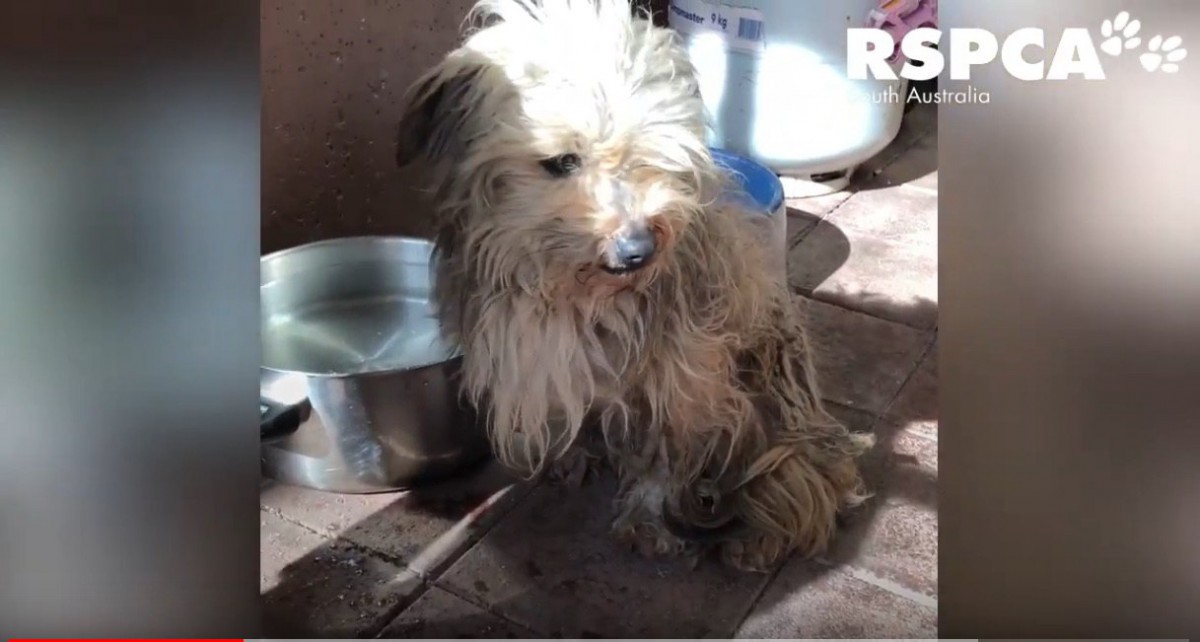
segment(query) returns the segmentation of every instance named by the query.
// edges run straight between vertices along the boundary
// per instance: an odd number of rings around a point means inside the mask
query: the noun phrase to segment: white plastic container
[[[780,174],[788,197],[817,195],[844,189],[854,168],[883,149],[897,134],[904,111],[905,81],[849,80],[846,71],[846,28],[866,26],[871,11],[879,7],[878,0],[670,0],[669,24],[683,36],[699,75],[701,91],[714,123],[708,144],[756,159]]]

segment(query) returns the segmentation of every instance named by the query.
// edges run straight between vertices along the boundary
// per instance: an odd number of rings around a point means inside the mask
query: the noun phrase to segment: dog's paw
[[[647,558],[664,557],[681,557],[698,559],[699,550],[696,545],[672,534],[660,523],[647,521],[635,523],[621,522],[614,524],[612,530],[614,537],[640,555]]]
[[[721,544],[718,554],[722,562],[729,567],[745,572],[760,573],[766,573],[773,569],[783,557],[784,548],[779,541],[772,541],[771,537],[767,536],[750,539],[727,541]]]
[[[547,477],[551,482],[564,485],[570,488],[579,488],[586,482],[589,471],[600,461],[598,457],[581,448],[572,448],[561,457],[550,464],[547,473]]]

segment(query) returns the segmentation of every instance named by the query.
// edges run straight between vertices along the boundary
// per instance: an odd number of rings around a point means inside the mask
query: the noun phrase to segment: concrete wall
[[[263,0],[261,34],[263,107],[262,140],[262,251],[268,252],[315,240],[361,234],[426,234],[431,211],[430,200],[417,190],[421,186],[415,171],[396,169],[393,146],[400,99],[411,82],[457,44],[459,27],[474,0]],[[648,3],[661,20],[667,0],[635,0]]]
[[[429,201],[415,189],[419,186],[414,173],[397,170],[394,160],[394,139],[400,99],[411,82],[455,45],[460,24],[473,2],[469,0],[263,0],[261,36],[263,106],[262,143],[262,251],[268,252],[310,241],[359,234],[424,234],[430,213]]]

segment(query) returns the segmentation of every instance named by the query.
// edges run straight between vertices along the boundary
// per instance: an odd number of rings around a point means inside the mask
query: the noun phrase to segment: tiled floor
[[[922,105],[908,114],[898,139],[865,166],[849,190],[838,194],[789,202],[789,280],[807,314],[826,398],[848,425],[877,433],[881,443],[865,464],[875,498],[852,519],[828,558],[807,562],[792,560],[767,575],[739,574],[707,563],[694,570],[673,562],[649,562],[619,547],[607,534],[612,486],[604,479],[576,490],[518,483],[492,465],[450,486],[423,491],[422,496],[335,496],[266,483],[262,495],[262,594],[272,635],[358,637],[849,637],[890,638],[937,637],[937,110]]]

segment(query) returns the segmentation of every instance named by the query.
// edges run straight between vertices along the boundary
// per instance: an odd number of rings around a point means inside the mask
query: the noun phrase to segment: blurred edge
[[[1099,54],[1108,79],[1021,82],[1008,75],[999,61],[973,69],[971,80],[943,83],[949,91],[987,90],[991,104],[942,104],[939,115],[940,203],[940,379],[939,612],[942,637],[1191,637],[1200,632],[1200,327],[1200,197],[1195,187],[1200,68],[1193,52],[1174,74],[1145,71],[1138,59],[1155,35],[1180,35],[1185,44],[1200,48],[1200,4],[1187,0],[1002,1],[941,3],[942,29],[977,27],[1002,37],[1022,27],[1042,27],[1048,50],[1029,49],[1027,59],[1051,58],[1063,28],[1086,27],[1099,47],[1101,23],[1125,10],[1140,23],[1143,46],[1118,56]]]
[[[240,0],[154,2],[150,1],[47,0],[0,5],[0,329],[0,575],[0,625],[9,636],[247,636],[257,633],[257,439],[253,430],[258,357],[259,101],[258,62],[259,4]]]
[[[258,354],[258,4],[242,2],[57,1],[4,4],[0,13],[0,381],[0,567],[0,619],[9,635],[250,636],[257,620],[257,441],[250,429]],[[1192,183],[1200,70],[1189,59],[1175,76],[1144,74],[1131,56],[1112,64],[1112,79],[1099,83],[1015,83],[993,65],[972,82],[992,92],[993,105],[944,106],[940,118],[942,255],[941,621],[944,637],[1170,635],[1199,631],[1200,517],[1197,415],[1199,209]],[[985,5],[943,3],[943,25],[978,26],[1000,34],[1022,26],[1088,26],[1123,9],[1136,10],[1146,25],[1200,43],[1198,6],[1189,1],[1036,3],[1013,0]]]

